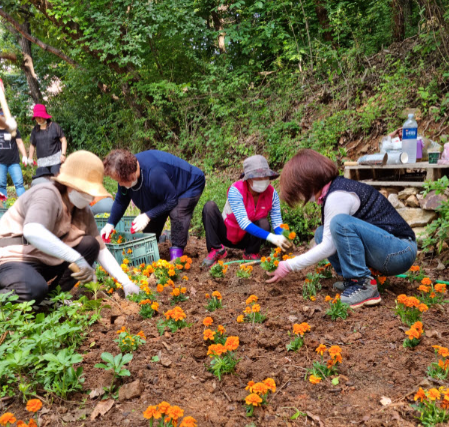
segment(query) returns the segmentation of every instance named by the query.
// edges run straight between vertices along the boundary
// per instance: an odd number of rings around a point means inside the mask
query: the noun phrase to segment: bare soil
[[[230,265],[226,278],[215,280],[199,268],[206,251],[204,240],[191,238],[185,253],[193,259],[188,282],[189,300],[180,304],[187,314],[187,320],[193,324],[190,328],[159,336],[155,324],[161,314],[147,321],[139,317],[137,305],[120,299],[102,312],[102,321],[94,325],[80,351],[84,355],[85,391],[72,396],[70,401],[55,399],[45,404],[40,426],[56,426],[69,425],[75,427],[94,425],[100,427],[123,426],[141,427],[149,425],[141,414],[147,407],[164,401],[178,405],[197,420],[200,427],[291,426],[317,426],[334,427],[354,425],[369,426],[417,426],[416,413],[409,407],[419,384],[429,387],[441,385],[426,377],[427,366],[434,360],[433,344],[447,346],[449,333],[448,317],[449,305],[434,307],[424,314],[423,321],[427,334],[414,350],[402,348],[406,328],[394,314],[395,297],[399,294],[412,292],[411,286],[404,279],[392,278],[379,306],[354,311],[346,320],[333,322],[325,314],[329,304],[324,301],[326,295],[336,295],[331,286],[335,279],[322,280],[322,290],[314,302],[302,299],[302,285],[307,271],[292,274],[279,284],[267,284],[265,272],[256,266],[250,280],[236,279],[237,264]],[[89,391],[110,383],[110,378],[93,365],[101,361],[100,354],[106,351],[117,355],[116,332],[123,324],[134,333],[144,330],[148,342],[137,350],[129,367],[132,377],[124,378],[124,384],[139,379],[143,386],[140,396],[126,401],[117,400],[109,412],[93,421],[89,420],[91,413],[100,400],[88,398]],[[209,314],[214,320],[214,326],[224,325],[228,335],[239,336],[240,346],[237,352],[240,359],[235,375],[227,375],[220,381],[207,371],[208,357],[202,334],[204,327],[201,321]],[[315,386],[304,379],[306,371],[318,357],[314,349],[320,344],[342,346],[343,356],[338,385],[333,385],[329,379]],[[255,409],[253,418],[246,418],[243,400],[247,394],[245,390],[248,381],[261,381],[268,377],[275,379],[278,391],[269,397],[269,407]],[[263,314],[268,316],[264,324],[237,324],[236,319],[245,307],[245,299],[252,294],[258,295]],[[311,325],[311,332],[305,335],[305,344],[297,353],[285,351],[292,325],[306,321]],[[224,308],[207,314],[205,294],[216,290],[223,295]],[[28,420],[22,401],[18,399],[3,403],[2,413],[8,410]],[[162,313],[170,308],[167,289],[160,300]],[[168,245],[160,245],[161,257],[168,258]],[[241,258],[241,251],[230,251],[229,260]],[[391,398],[391,404],[384,406],[380,402],[383,397]],[[302,413],[296,420],[290,419],[298,410]],[[151,361],[157,354],[163,363]],[[429,268],[430,277],[436,278],[436,272]]]

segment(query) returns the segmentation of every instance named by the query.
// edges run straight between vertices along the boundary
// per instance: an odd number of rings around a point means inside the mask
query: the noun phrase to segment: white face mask
[[[257,181],[253,181],[251,187],[252,190],[258,193],[262,193],[268,188],[270,181],[269,179],[265,179],[267,180]]]
[[[86,207],[93,201],[94,197],[89,195],[85,193],[81,193],[75,190],[72,190],[72,191],[68,193],[68,197],[71,203],[76,207],[80,209],[84,209]]]

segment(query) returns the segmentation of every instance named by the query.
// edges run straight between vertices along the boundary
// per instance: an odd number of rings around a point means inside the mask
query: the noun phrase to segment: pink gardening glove
[[[274,276],[271,279],[266,281],[266,283],[275,283],[279,281],[288,275],[291,271],[290,267],[286,261],[281,261],[278,266],[278,267],[275,271],[271,273],[266,273],[270,276]]]

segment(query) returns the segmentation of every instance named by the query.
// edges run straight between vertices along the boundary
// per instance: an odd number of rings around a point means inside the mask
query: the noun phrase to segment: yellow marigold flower
[[[206,317],[203,321],[203,325],[207,327],[211,326],[213,323],[213,319],[210,317]]]
[[[237,318],[237,322],[239,323],[243,323],[244,321],[244,317],[243,315],[239,315]]]
[[[132,253],[132,249],[129,248],[127,251],[128,254],[131,254]]]
[[[174,288],[172,292],[172,295],[175,296],[179,296],[180,294],[180,289],[178,288]]]
[[[428,390],[427,395],[428,398],[433,401],[434,400],[439,400],[441,396],[440,392],[435,388],[431,388],[433,389]]]
[[[251,392],[252,392],[252,386],[254,386],[255,382],[253,381],[249,381],[246,388],[244,389]]]
[[[332,300],[332,297],[328,295],[328,296],[325,297],[325,302],[327,302]]]
[[[124,264],[129,264],[130,261],[126,258],[124,258],[123,261]]]
[[[255,393],[259,395],[265,395],[268,391],[268,387],[266,384],[259,382],[255,384],[254,384],[251,391],[253,392],[251,393]]]
[[[266,257],[261,257],[261,261],[262,263],[266,262],[267,258],[266,260]]]
[[[193,417],[189,416],[186,416],[182,421],[179,427],[197,427],[197,422]]]
[[[176,272],[173,270],[169,270],[168,273],[169,276],[172,277],[176,275]]]
[[[310,295],[310,300],[312,301],[316,301],[316,297],[312,295],[311,297]]]
[[[244,311],[245,314],[250,314],[251,312],[251,307],[247,306]]]
[[[185,294],[187,291],[188,290],[184,287],[183,286],[180,290],[182,294]]]
[[[209,340],[213,341],[214,340],[215,332],[209,329],[207,329],[203,332],[203,336],[204,340]]]
[[[159,303],[157,302],[153,302],[151,306],[151,307],[154,311],[158,311],[159,307]]]
[[[262,402],[263,400],[257,394],[253,393],[252,393],[245,398],[245,403],[250,406],[259,406]]]
[[[148,406],[146,410],[143,413],[143,417],[146,419],[157,419],[161,418],[162,415],[160,411],[159,412],[156,406]]]
[[[268,388],[271,392],[275,393],[276,391],[276,385],[275,381],[271,378],[268,378],[263,381],[263,382]]]
[[[215,291],[212,293],[212,297],[214,297],[218,299],[219,300],[223,299],[222,298],[222,295],[219,293],[221,292]]]
[[[416,402],[418,399],[422,402],[425,398],[426,400],[426,395],[423,389],[420,387],[417,393],[415,394],[414,399]]]
[[[217,329],[217,330],[222,336],[226,331],[224,327],[225,326],[219,325]]]
[[[183,276],[182,279],[182,280],[187,281],[188,281],[188,277],[187,276]]]
[[[164,286],[162,284],[158,284],[156,288],[156,289],[158,293],[162,293],[164,289]]]
[[[249,304],[254,303],[258,301],[258,297],[255,295],[250,295],[246,301],[246,305],[251,305]]]
[[[15,418],[13,413],[7,412],[0,417],[0,425],[5,426],[9,423],[12,424],[16,422],[16,418]]]
[[[260,312],[260,305],[258,304],[254,304],[252,307],[252,312],[255,313]]]
[[[227,339],[224,346],[225,346],[226,350],[231,351],[233,351],[237,349],[239,345],[239,337],[235,336],[231,336],[227,338]]]
[[[315,351],[322,356],[327,349],[325,345],[321,344],[316,348],[316,350]]]
[[[309,378],[309,380],[312,384],[316,384],[320,383],[322,379],[321,378],[314,375],[311,375]]]
[[[411,272],[415,272],[420,271],[420,267],[416,265],[413,265],[410,269]]]

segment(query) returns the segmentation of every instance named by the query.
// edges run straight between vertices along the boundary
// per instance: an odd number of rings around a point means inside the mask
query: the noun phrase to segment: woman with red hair
[[[321,206],[322,224],[316,231],[315,238],[317,245],[304,254],[280,263],[269,283],[277,282],[292,271],[298,271],[327,258],[338,274],[344,277],[344,281],[333,284],[335,289],[342,291],[341,300],[354,308],[366,305],[375,305],[381,302],[376,281],[371,274],[370,267],[387,276],[403,273],[411,267],[416,257],[417,246],[414,232],[385,197],[372,187],[366,184],[341,177],[337,167],[330,159],[310,149],[302,149],[284,166],[280,182],[281,190],[280,197],[291,206],[314,201]]]

